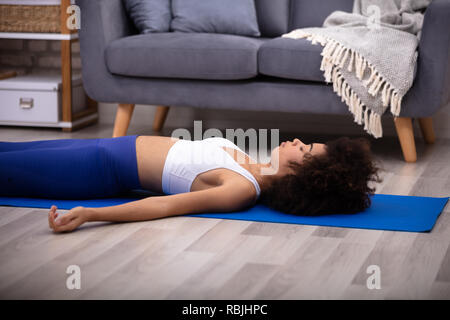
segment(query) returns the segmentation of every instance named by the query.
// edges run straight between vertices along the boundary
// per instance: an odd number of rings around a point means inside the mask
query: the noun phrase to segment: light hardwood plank
[[[210,261],[193,276],[179,285],[172,293],[167,296],[168,299],[178,299],[182,298],[193,299],[211,299],[215,294],[224,284],[230,278],[243,266],[248,258],[263,248],[266,243],[270,241],[270,237],[262,236],[249,236],[239,235],[235,237],[233,242],[224,250],[215,255]]]
[[[393,282],[389,291],[385,297],[389,299],[422,299],[427,298],[430,294],[432,285],[435,280],[439,270],[442,264],[443,258],[448,247],[448,242],[446,243],[439,241],[417,238],[414,242],[407,255],[397,272],[392,276]]]
[[[246,263],[242,268],[235,273],[233,277],[228,280],[215,294],[215,298],[221,300],[232,300],[236,298],[249,300],[255,299],[255,297],[271,277],[279,270],[279,266],[271,264],[257,263]]]
[[[308,292],[309,288],[307,284],[317,273],[319,268],[335,250],[340,243],[340,239],[321,237],[310,236],[306,240],[304,244],[295,252],[285,265],[280,268],[276,273],[256,295],[255,299],[287,299],[286,292],[290,291],[295,287],[297,291],[290,295],[296,296],[299,291]]]

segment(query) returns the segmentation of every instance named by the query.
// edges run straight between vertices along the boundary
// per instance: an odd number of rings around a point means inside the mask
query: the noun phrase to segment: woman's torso
[[[161,193],[163,193],[162,182],[163,184],[163,174],[165,162],[170,149],[179,139],[170,137],[150,136],[138,136],[136,142],[136,152],[138,167],[138,173],[141,186],[145,189]],[[246,184],[256,194],[255,187],[248,179],[236,172],[225,168],[217,168],[212,170],[206,171],[197,175],[193,181],[191,186],[190,191],[196,191],[203,190],[220,185],[229,179],[238,179],[239,183]],[[241,151],[227,147],[222,147],[236,162],[240,158],[238,154]],[[250,159],[244,152],[245,163],[238,164],[248,171]]]

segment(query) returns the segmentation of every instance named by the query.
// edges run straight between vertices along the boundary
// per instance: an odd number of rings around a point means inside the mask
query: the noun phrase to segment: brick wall
[[[15,71],[20,74],[35,73],[59,73],[61,64],[60,49],[60,41],[36,40],[2,39],[0,39],[0,71]],[[79,54],[79,42],[72,42],[72,69],[75,74],[81,73],[81,62]]]

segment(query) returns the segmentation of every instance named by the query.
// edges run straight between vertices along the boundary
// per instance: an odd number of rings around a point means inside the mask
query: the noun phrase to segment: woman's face
[[[326,148],[325,144],[317,143],[312,143],[307,145],[297,138],[292,141],[288,141],[282,142],[279,146],[272,150],[271,157],[272,165],[276,165],[278,160],[279,172],[282,175],[288,173],[289,169],[288,165],[289,161],[292,161],[301,164],[305,155],[309,153],[313,156],[323,154],[326,152]]]

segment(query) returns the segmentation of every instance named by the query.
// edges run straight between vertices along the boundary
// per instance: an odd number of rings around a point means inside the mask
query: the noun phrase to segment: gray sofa
[[[323,73],[319,70],[321,61],[321,46],[312,44],[304,39],[295,40],[279,37],[296,28],[320,26],[325,18],[334,10],[351,11],[354,0],[255,0],[261,37],[248,37],[224,34],[170,32],[166,33],[139,34],[127,14],[121,0],[76,0],[82,12],[80,35],[82,74],[86,92],[92,99],[102,102],[119,103],[114,128],[113,137],[126,135],[135,104],[158,105],[153,128],[160,131],[170,107],[187,107],[247,110],[349,115],[349,124],[353,120],[348,108],[324,81]],[[394,121],[405,161],[416,162],[416,152],[412,124],[414,118],[418,119],[426,143],[434,143],[431,116],[450,100],[450,0],[434,0],[426,11],[419,48],[419,56],[414,84],[403,100],[401,115],[396,119],[387,110],[381,121],[390,116]]]

